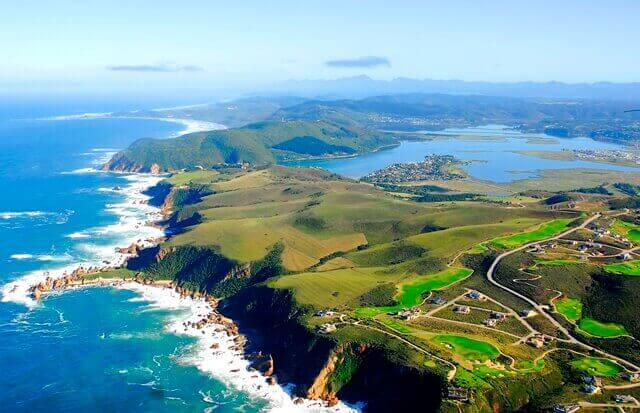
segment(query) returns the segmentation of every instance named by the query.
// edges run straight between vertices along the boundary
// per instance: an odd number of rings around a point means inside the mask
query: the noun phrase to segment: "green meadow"
[[[621,325],[616,323],[606,323],[598,321],[588,317],[585,317],[580,321],[579,326],[579,330],[583,331],[590,335],[598,337],[607,338],[615,337],[625,335],[629,335],[625,328]]]
[[[494,359],[500,355],[500,353],[498,349],[490,343],[469,338],[464,336],[452,335],[438,335],[434,337],[434,341],[447,347],[454,353],[468,360],[477,360],[484,361]]]
[[[640,260],[634,260],[621,263],[609,264],[603,266],[604,270],[608,272],[621,275],[640,276]]]
[[[495,239],[491,241],[491,244],[499,248],[508,249],[514,248],[528,243],[537,241],[551,237],[560,233],[565,230],[574,219],[555,219],[555,220],[542,224],[536,230],[512,235]]]
[[[585,372],[591,375],[603,377],[615,377],[624,370],[620,365],[611,360],[602,358],[590,357],[582,357],[571,362],[572,367]]]
[[[627,238],[631,241],[635,243],[640,243],[640,226],[632,223],[616,219],[612,226],[612,230],[617,233]]]
[[[557,311],[571,321],[578,321],[582,316],[582,302],[578,299],[573,298],[565,297],[554,302],[554,306]]]
[[[576,260],[564,259],[555,259],[551,260],[535,260],[535,264],[528,269],[534,270],[538,267],[543,266],[558,266],[571,265],[582,264],[582,262]]]
[[[398,311],[405,308],[413,307],[420,304],[423,295],[428,292],[449,286],[471,275],[473,270],[465,268],[450,268],[435,274],[419,276],[407,282],[400,284],[399,289],[400,291],[396,298],[397,304],[393,306],[375,307],[363,307],[355,309],[356,315],[362,317],[372,317],[381,313]]]

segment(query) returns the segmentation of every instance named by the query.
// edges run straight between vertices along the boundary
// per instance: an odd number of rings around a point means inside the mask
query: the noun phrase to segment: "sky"
[[[534,2],[514,1],[450,0],[446,1],[308,0],[166,1],[162,0],[44,1],[23,0],[3,3],[0,15],[0,93],[188,93],[250,89],[293,79],[330,79],[364,74],[376,79],[413,78],[476,80],[499,82],[534,81],[592,82],[599,81],[624,82],[640,81],[640,1],[538,0]]]

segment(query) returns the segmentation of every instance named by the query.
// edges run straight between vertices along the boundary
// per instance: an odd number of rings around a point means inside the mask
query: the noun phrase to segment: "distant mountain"
[[[272,87],[267,92],[328,99],[345,98],[359,98],[387,94],[422,93],[434,93],[468,95],[483,95],[517,97],[611,100],[631,101],[640,102],[640,82],[624,83],[598,82],[594,83],[530,82],[498,83],[455,80],[444,80],[397,78],[390,81],[372,79],[363,75],[332,80],[291,80]]]

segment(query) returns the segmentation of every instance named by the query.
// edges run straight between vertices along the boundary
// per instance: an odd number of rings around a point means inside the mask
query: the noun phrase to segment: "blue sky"
[[[539,0],[534,2],[516,1],[332,1],[118,1],[26,1],[4,2],[0,18],[0,92],[79,91],[120,91],[229,90],[254,87],[288,79],[331,78],[364,74],[381,79],[400,77],[500,81],[557,81],[574,82],[610,81],[619,82],[640,81],[640,1]]]

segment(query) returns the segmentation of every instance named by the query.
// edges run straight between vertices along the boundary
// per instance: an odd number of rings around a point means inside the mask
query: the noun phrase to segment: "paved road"
[[[487,279],[494,285],[514,295],[530,304],[538,312],[545,317],[569,339],[564,340],[560,339],[558,340],[579,345],[588,350],[593,351],[603,356],[613,359],[635,371],[640,371],[640,367],[626,360],[589,345],[580,341],[576,338],[559,322],[548,313],[546,312],[547,306],[538,303],[526,296],[500,283],[494,279],[495,270],[500,261],[511,254],[518,252],[531,247],[535,245],[564,237],[580,229],[584,229],[592,222],[601,217],[600,212],[586,219],[580,226],[572,228],[550,238],[529,243],[503,253],[496,257],[487,271]]]

